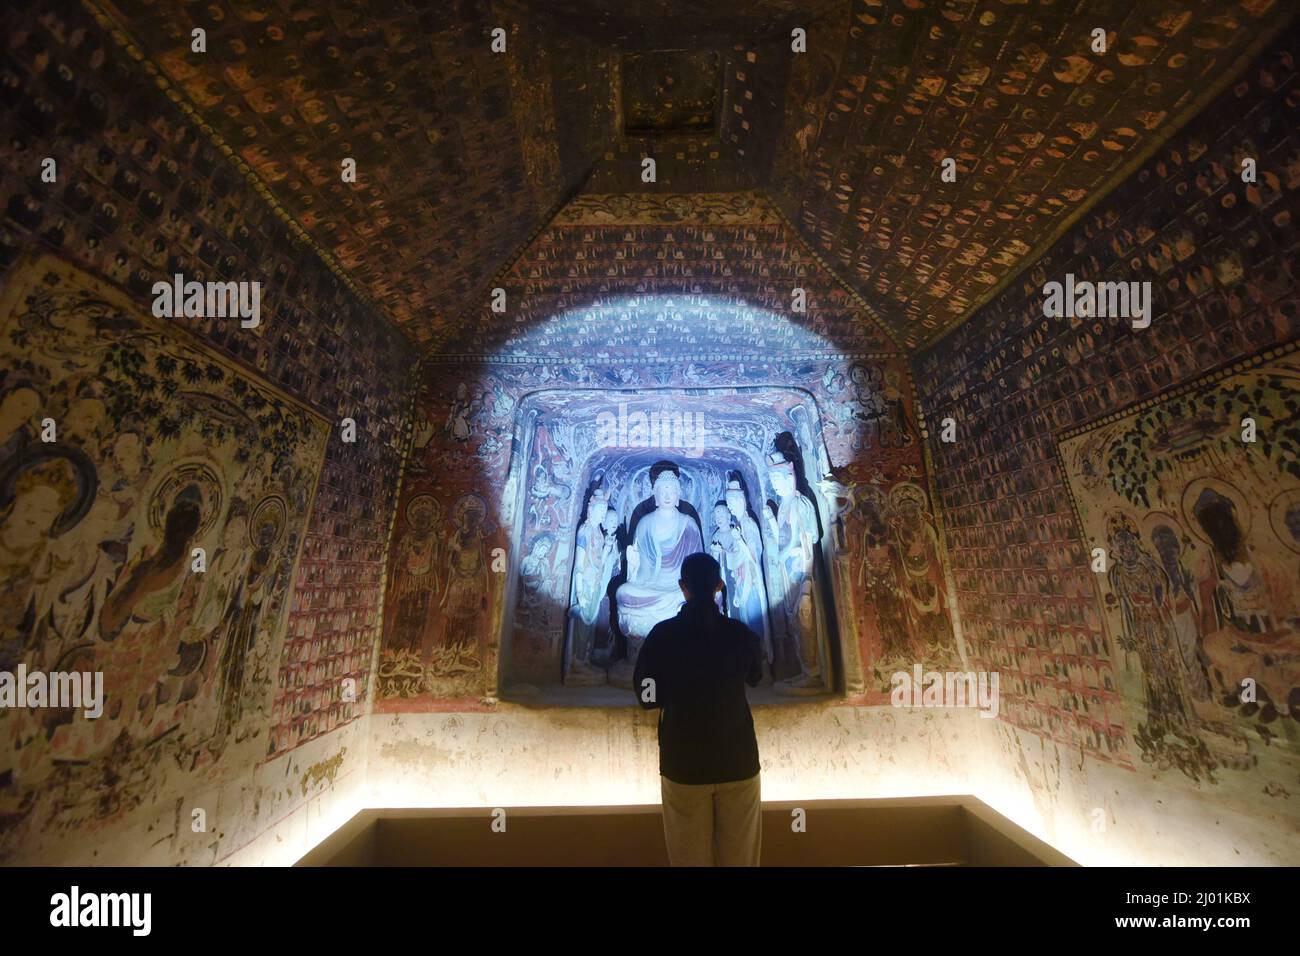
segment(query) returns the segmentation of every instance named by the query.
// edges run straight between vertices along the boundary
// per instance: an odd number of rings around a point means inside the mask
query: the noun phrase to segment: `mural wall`
[[[576,174],[562,169],[554,134],[556,113],[550,78],[552,53],[524,6],[503,10],[490,0],[463,0],[431,7],[376,5],[346,13],[326,5],[250,9],[223,2],[194,8],[134,0],[92,3],[140,42],[164,76],[188,97],[234,153],[274,189],[276,197],[378,307],[418,343],[444,335],[492,276],[541,222]],[[495,54],[480,40],[499,24],[508,26],[507,54]],[[210,55],[193,56],[189,38],[194,27],[207,29]],[[356,182],[344,183],[337,172],[342,156],[357,161]],[[498,211],[489,228],[482,218],[487,209]]]
[[[1143,761],[1165,771],[1174,766],[1193,779],[1210,778],[1218,768],[1249,769],[1281,759],[1277,774],[1300,768],[1294,725],[1300,721],[1300,431],[1300,367],[1293,352],[1246,371],[1199,380],[1153,404],[1107,418],[1061,441],[1059,451],[1089,551],[1100,546],[1110,555],[1102,593],[1114,664],[1134,743]]]
[[[56,801],[33,802],[23,760],[38,770],[51,752],[66,755],[74,725],[58,725],[49,741],[9,751],[32,731],[6,727],[2,853],[72,839],[62,825],[80,813],[108,838],[142,815],[164,813],[150,851],[159,862],[219,859],[314,795],[328,792],[343,766],[314,743],[361,717],[379,624],[384,546],[403,447],[413,350],[332,271],[194,124],[79,6],[38,2],[4,9],[5,58],[0,65],[0,170],[0,280],[5,288],[55,294],[45,276],[104,302],[49,315],[61,325],[55,355],[110,354],[130,388],[156,388],[145,419],[89,421],[106,408],[102,394],[78,394],[77,370],[35,383],[36,369],[9,361],[34,344],[14,344],[10,331],[35,342],[36,314],[19,300],[4,341],[5,441],[16,450],[49,413],[70,447],[86,451],[27,471],[8,493],[32,492],[33,473],[58,480],[54,506],[62,516],[69,494],[95,505],[76,524],[8,529],[13,544],[43,552],[52,569],[70,553],[96,565],[67,595],[49,589],[86,569],[70,566],[6,595],[7,601],[55,610],[45,635],[79,631],[78,609],[99,609],[158,553],[167,516],[149,511],[149,496],[181,496],[177,522],[195,505],[202,515],[209,559],[228,549],[203,592],[188,591],[190,627],[186,640],[144,638],[159,602],[118,597],[113,606],[132,615],[114,623],[149,662],[140,687],[125,688],[153,703],[125,702],[115,724],[129,729],[115,761],[132,768],[130,781],[62,762],[48,784],[60,793]],[[300,480],[263,462],[260,436],[250,462],[162,488],[163,477],[194,457],[187,444],[199,436],[219,463],[235,427],[270,427],[242,401],[253,394],[302,419],[304,447],[284,459],[316,472]],[[188,316],[153,322],[151,284],[179,272],[189,279],[261,281],[261,326],[246,330],[230,319]],[[239,810],[239,823],[185,845],[191,831],[175,814],[176,789],[205,790],[215,781],[243,780],[252,804]],[[240,678],[255,692],[248,710],[223,717],[230,746],[219,760],[201,739],[219,727],[221,643],[244,613],[243,633],[255,649]],[[311,742],[289,789],[250,776],[257,766]],[[233,566],[233,541],[258,526],[276,542],[269,554],[250,543],[244,562]],[[216,627],[209,657],[192,673],[168,674],[195,665],[198,631]],[[165,374],[151,363],[176,344],[193,358]],[[135,749],[146,728],[179,728],[151,747]],[[358,441],[340,442],[338,424],[345,415],[358,423]],[[61,640],[32,647],[33,629],[23,651],[47,660]],[[136,323],[154,337],[147,346],[122,343]],[[104,742],[96,739],[83,758],[104,768]],[[93,467],[100,476],[94,500],[78,484]],[[223,489],[223,518],[213,517],[208,493]],[[56,161],[57,181],[41,181],[42,159]],[[57,255],[63,265],[29,264],[42,251]],[[175,395],[200,394],[192,409],[173,405]],[[150,780],[156,786],[135,814],[131,809]],[[107,646],[92,615],[85,634]],[[344,700],[345,678],[355,682],[356,701]],[[284,501],[253,514],[264,496]],[[5,635],[7,654],[17,645],[16,631]],[[68,402],[52,412],[35,404]],[[155,762],[166,748],[177,760]],[[315,443],[323,419],[327,439]]]
[[[474,708],[482,696],[499,693],[500,625],[509,594],[514,597],[516,654],[541,657],[558,672],[578,529],[593,476],[573,431],[593,428],[596,405],[613,412],[639,390],[789,390],[796,381],[807,401],[752,412],[754,427],[806,435],[806,448],[824,447],[825,461],[813,456],[803,462],[810,497],[817,501],[827,561],[823,571],[834,594],[852,699],[886,701],[890,674],[901,665],[951,666],[960,661],[959,639],[926,480],[908,373],[900,356],[836,360],[655,363],[624,361],[591,362],[426,364],[415,414],[415,439],[398,506],[376,700],[376,711]],[[533,394],[546,394],[551,405],[578,402],[587,412],[573,419],[540,416]],[[745,402],[743,391],[725,400],[739,423]],[[723,414],[704,420],[706,449],[711,425],[726,433]],[[773,495],[766,489],[753,496],[760,507]],[[675,451],[686,470],[692,461],[679,446]],[[816,421],[801,418],[815,408]]]
[[[891,0],[830,4],[805,55],[793,59],[769,188],[773,198],[806,238],[878,310],[906,349],[920,349],[969,318],[1002,282],[1012,280],[1095,196],[1127,178],[1127,166],[1159,143],[1199,96],[1235,72],[1234,62],[1258,40],[1283,28],[1292,10],[1275,0],[1236,0],[1164,6],[1120,0],[1090,0],[1086,3],[949,4]],[[1104,28],[1110,45],[1104,58],[1089,49],[1091,30]],[[937,167],[949,160],[954,175],[943,177]]]
[[[125,295],[50,256],[26,265],[0,301],[0,336],[5,344],[3,466],[0,470],[0,585],[4,606],[0,667],[5,672],[102,673],[103,713],[92,718],[74,708],[0,708],[0,769],[9,816],[40,818],[46,828],[78,827],[140,804],[150,792],[154,766],[168,760],[207,765],[235,747],[246,763],[266,754],[288,598],[326,448],[327,421],[141,312]]]
[[[1296,224],[1300,206],[1300,98],[1294,89],[1299,38],[1293,28],[1249,72],[972,320],[915,361],[967,647],[974,663],[1001,671],[1004,720],[1100,764],[1141,770],[1172,786],[1197,786],[1260,815],[1294,815],[1295,757],[1300,736],[1294,704],[1295,562],[1287,516],[1296,487],[1294,361],[1271,349],[1300,337]],[[1124,320],[1044,318],[1042,287],[1069,274],[1087,280],[1150,281],[1154,303],[1152,325],[1140,331]],[[1030,775],[1024,750],[1009,742],[1013,757],[1044,802],[1059,788],[1059,767]],[[1249,669],[1262,689],[1258,703],[1225,700],[1230,688]],[[1242,418],[1249,413],[1259,424],[1256,444],[1241,442]],[[1111,564],[1103,574],[1092,570],[1092,548],[1107,548]],[[945,417],[955,420],[957,441],[942,442],[935,430]],[[1242,180],[1244,157],[1257,159],[1257,181]]]

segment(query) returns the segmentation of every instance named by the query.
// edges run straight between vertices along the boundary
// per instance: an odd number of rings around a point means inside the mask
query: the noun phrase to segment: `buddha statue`
[[[627,658],[610,671],[610,682],[619,686],[629,686],[640,646],[655,624],[675,616],[683,601],[679,583],[681,565],[686,556],[703,551],[702,537],[694,520],[678,508],[681,495],[680,473],[677,464],[662,460],[650,469],[650,478],[655,504],[654,510],[644,515],[636,525],[633,540],[627,548],[627,578],[615,594],[620,627],[627,641]]]

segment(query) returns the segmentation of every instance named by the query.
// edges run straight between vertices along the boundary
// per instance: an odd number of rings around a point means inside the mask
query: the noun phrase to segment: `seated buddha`
[[[619,625],[627,641],[627,659],[616,668],[619,674],[611,673],[611,681],[632,671],[642,642],[654,625],[676,615],[683,601],[679,584],[681,564],[688,555],[703,551],[701,534],[693,519],[678,509],[681,494],[680,473],[675,463],[664,461],[653,466],[650,472],[655,508],[640,519],[635,528],[633,542],[627,547],[627,579],[616,592]]]

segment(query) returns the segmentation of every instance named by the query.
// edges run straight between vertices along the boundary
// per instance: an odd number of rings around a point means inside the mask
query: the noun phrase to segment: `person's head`
[[[730,528],[730,513],[726,501],[719,501],[714,504],[713,512],[714,522],[719,529]]]
[[[681,565],[679,585],[688,604],[705,604],[712,605],[714,595],[723,588],[720,565],[710,555],[701,552],[688,556]]]

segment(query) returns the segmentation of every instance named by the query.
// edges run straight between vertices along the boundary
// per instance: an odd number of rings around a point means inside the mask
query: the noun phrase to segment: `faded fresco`
[[[235,750],[239,769],[265,756],[290,589],[325,452],[327,422],[257,378],[147,314],[134,300],[61,260],[46,256],[17,271],[0,304],[4,357],[0,394],[0,670],[102,671],[105,708],[96,720],[76,710],[0,709],[0,815],[7,828],[96,827],[149,800],[163,764],[209,769]],[[53,419],[56,441],[44,441],[42,419]],[[196,570],[194,549],[203,549],[205,570]]]
[[[1300,508],[1300,360],[1292,353],[1242,372],[1197,383],[1183,392],[1088,428],[1061,441],[1060,452],[1088,549],[1104,548],[1107,568],[1099,577],[1111,657],[1141,761],[1161,771],[1176,770],[1194,779],[1222,782],[1231,772],[1300,764]]]

